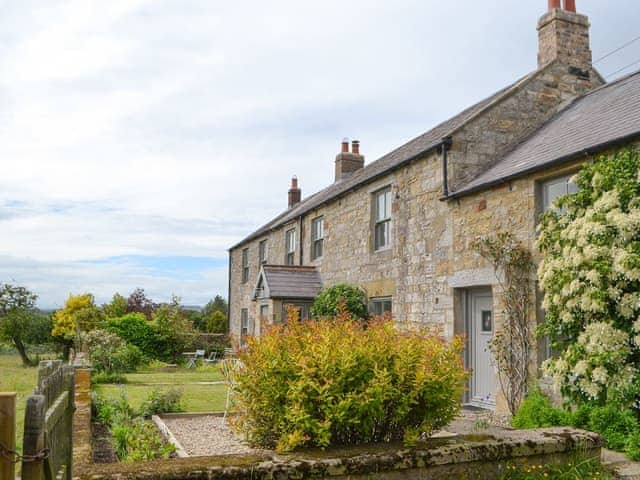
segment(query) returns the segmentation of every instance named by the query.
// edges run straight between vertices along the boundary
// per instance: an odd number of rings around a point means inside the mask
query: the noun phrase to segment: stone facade
[[[258,260],[260,241],[268,241],[267,264],[285,264],[285,231],[296,230],[295,265],[315,266],[321,274],[324,287],[345,282],[361,286],[370,298],[391,297],[393,318],[402,325],[436,325],[448,336],[468,333],[465,318],[465,294],[476,287],[489,288],[493,293],[496,329],[501,323],[497,282],[492,267],[470,249],[471,243],[479,236],[502,230],[513,233],[528,248],[533,249],[537,218],[540,212],[540,181],[578,170],[579,161],[523,177],[507,184],[453,200],[443,200],[444,192],[456,190],[496,163],[515,146],[530,136],[570,101],[601,85],[604,81],[591,66],[588,48],[588,19],[577,14],[555,9],[540,19],[540,68],[499,94],[481,109],[476,109],[452,134],[446,157],[447,175],[444,179],[443,150],[433,150],[324,203],[295,220],[230,249],[230,330],[237,335],[241,328],[241,309],[247,309],[251,324],[259,325],[260,304],[271,306],[269,321],[280,321],[281,303],[254,302],[254,290],[260,266]],[[374,193],[388,187],[392,190],[391,247],[380,251],[374,250]],[[322,258],[311,259],[311,241],[312,221],[320,216],[324,219],[324,250]],[[249,281],[242,284],[242,252],[248,248]],[[576,58],[566,54],[566,49],[576,49]],[[532,310],[531,322],[536,322],[536,312]],[[535,354],[531,365],[539,363]]]

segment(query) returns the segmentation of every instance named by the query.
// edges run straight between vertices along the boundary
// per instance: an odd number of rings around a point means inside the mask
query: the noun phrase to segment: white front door
[[[484,408],[495,408],[495,370],[493,358],[489,348],[494,332],[493,300],[490,290],[481,292],[471,292],[469,310],[470,315],[469,324],[471,335],[471,366],[472,370],[471,391],[471,403],[476,406]]]

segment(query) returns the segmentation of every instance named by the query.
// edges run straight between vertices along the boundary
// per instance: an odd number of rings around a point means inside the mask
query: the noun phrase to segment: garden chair
[[[218,351],[213,349],[210,353],[209,357],[205,359],[203,359],[203,363],[206,365],[210,365],[216,363],[218,360]]]
[[[224,351],[224,358],[235,358],[235,352],[233,348],[225,348]]]
[[[188,361],[187,368],[195,368],[199,359],[204,359],[205,354],[205,350],[196,350],[193,356],[188,356]]]
[[[231,399],[232,391],[235,387],[237,379],[237,375],[243,366],[242,362],[236,358],[227,358],[222,360],[220,368],[227,385],[227,391],[224,415],[223,416],[223,421],[225,421],[228,414],[231,403]]]

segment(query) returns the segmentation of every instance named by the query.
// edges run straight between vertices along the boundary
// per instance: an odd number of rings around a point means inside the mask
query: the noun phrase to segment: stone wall
[[[76,367],[75,372],[75,410],[73,420],[73,462],[74,468],[82,468],[93,463],[91,409],[91,372],[89,368],[80,367]]]
[[[104,480],[109,479],[132,480],[155,480],[274,479],[382,479],[467,478],[498,479],[508,464],[568,464],[577,452],[592,458],[599,458],[603,439],[595,434],[573,429],[553,428],[555,429],[507,432],[498,437],[476,435],[446,440],[431,440],[416,448],[388,445],[367,446],[320,452],[299,452],[295,454],[257,457],[237,456],[190,458],[141,463],[86,466],[76,471],[74,478],[81,480]]]

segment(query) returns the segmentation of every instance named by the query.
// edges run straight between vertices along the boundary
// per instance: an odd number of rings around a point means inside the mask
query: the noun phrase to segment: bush
[[[89,359],[93,367],[96,372],[120,373],[133,372],[144,363],[144,358],[141,351],[133,345],[128,344],[121,338],[117,335],[104,330],[94,330],[90,332],[82,335],[82,340],[87,351]]]
[[[344,284],[340,284],[323,289],[316,298],[313,304],[310,312],[313,317],[333,317],[341,313],[340,309],[343,308],[356,319],[366,319],[369,317],[367,303],[367,297],[366,292],[355,286]]]
[[[593,431],[600,434],[604,437],[607,448],[619,451],[624,451],[627,446],[627,439],[631,437],[634,433],[638,431],[638,423],[633,412],[631,410],[623,408],[615,404],[609,404],[605,406],[597,406],[592,408],[589,415],[589,430]]]
[[[171,358],[171,354],[172,348],[161,337],[154,327],[147,320],[144,314],[140,313],[130,313],[121,317],[110,319],[108,323],[108,330],[115,333],[129,343],[138,347],[147,358],[167,360]]]
[[[140,408],[140,415],[146,418],[163,413],[176,413],[185,411],[185,410],[181,403],[183,392],[173,388],[165,392],[158,389],[154,389],[147,399],[142,404]]]
[[[447,344],[433,332],[419,331],[400,333],[390,320],[377,320],[366,325],[353,321],[348,314],[322,322],[293,322],[273,327],[258,339],[249,339],[247,350],[239,356],[244,367],[235,374],[234,389],[238,413],[233,425],[245,435],[252,444],[286,451],[305,446],[326,447],[332,445],[358,444],[411,438],[422,432],[428,434],[447,424],[458,414],[466,374],[461,363],[462,340],[458,338]]]
[[[536,388],[525,398],[517,412],[513,417],[511,421],[512,426],[519,429],[523,429],[542,428],[556,426],[564,426],[571,425],[571,415],[564,410],[553,407],[550,400],[544,396],[539,388]]]
[[[158,430],[153,423],[147,421],[142,418],[135,418],[129,423],[117,424],[112,429],[113,440],[115,449],[121,461],[127,462],[146,461],[169,457],[175,450],[175,446],[164,441],[160,435]]]
[[[101,372],[91,376],[91,384],[123,384],[127,383],[127,378],[123,375],[118,373],[108,372]]]
[[[122,390],[118,399],[114,400],[107,399],[93,391],[92,394],[92,415],[98,422],[110,426],[119,423],[125,423],[130,421],[133,416],[133,411],[128,402],[125,391]]]

